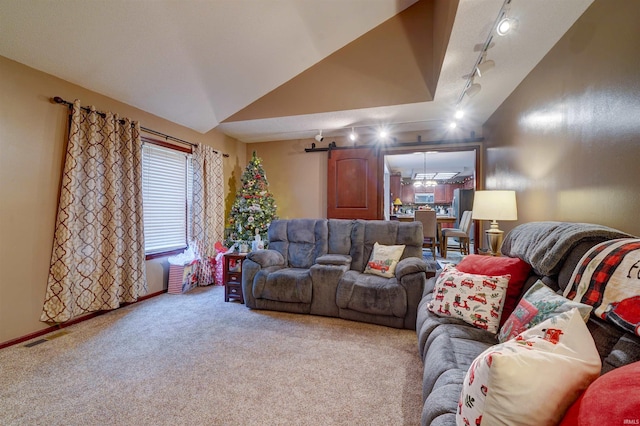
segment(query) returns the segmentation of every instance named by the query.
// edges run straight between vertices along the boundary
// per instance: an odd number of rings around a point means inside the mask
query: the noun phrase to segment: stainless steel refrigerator
[[[461,218],[463,212],[467,210],[472,211],[473,206],[473,202],[475,190],[471,189],[461,189],[457,188],[459,189],[454,189],[453,194],[452,207],[453,211],[452,213],[456,218],[455,228],[459,228],[459,222]]]

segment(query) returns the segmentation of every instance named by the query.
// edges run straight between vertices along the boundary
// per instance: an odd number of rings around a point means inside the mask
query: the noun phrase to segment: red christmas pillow
[[[510,274],[511,278],[509,282],[502,314],[500,321],[500,327],[511,314],[517,305],[525,282],[529,275],[532,267],[527,263],[518,258],[504,257],[497,257],[472,254],[464,257],[460,263],[455,266],[458,270],[466,273],[496,276]]]
[[[559,426],[572,426],[576,425],[584,426],[619,425],[635,425],[640,424],[640,394],[637,389],[640,378],[640,361],[610,371],[600,377],[590,384],[577,401],[569,408]]]

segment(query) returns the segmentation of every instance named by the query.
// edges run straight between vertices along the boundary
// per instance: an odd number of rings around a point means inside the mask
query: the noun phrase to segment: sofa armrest
[[[263,268],[274,266],[284,266],[285,262],[284,258],[281,253],[275,250],[265,249],[267,250],[259,250],[251,252],[247,254],[247,259],[251,260],[259,265]]]
[[[425,261],[419,258],[415,257],[409,257],[404,259],[400,260],[396,266],[395,273],[396,277],[399,283],[405,275],[421,272],[427,272],[427,267]]]
[[[322,265],[350,266],[352,261],[352,257],[348,255],[332,254],[327,254],[321,256],[316,259],[316,263]]]

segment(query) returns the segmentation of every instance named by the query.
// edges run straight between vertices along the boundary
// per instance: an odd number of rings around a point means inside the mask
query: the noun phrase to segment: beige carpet
[[[164,294],[64,329],[67,334],[31,347],[20,345],[0,350],[0,425],[374,425],[416,425],[420,421],[422,367],[419,359],[415,332],[330,318],[265,311],[253,311],[236,302],[225,303],[223,287],[206,287],[181,295]]]

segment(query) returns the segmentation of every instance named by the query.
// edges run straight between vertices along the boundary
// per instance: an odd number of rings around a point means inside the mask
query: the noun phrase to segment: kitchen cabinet
[[[447,203],[446,196],[446,187],[451,186],[447,184],[440,184],[434,187],[434,198],[435,204],[443,204]]]
[[[401,173],[395,173],[390,175],[390,196],[391,204],[397,198],[401,198],[402,196]]]

